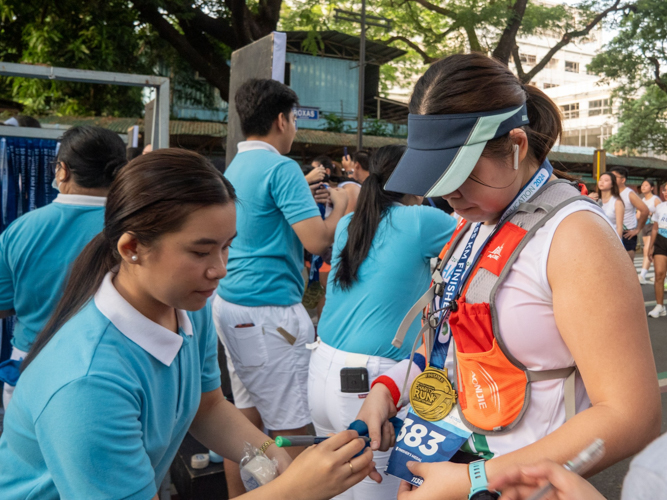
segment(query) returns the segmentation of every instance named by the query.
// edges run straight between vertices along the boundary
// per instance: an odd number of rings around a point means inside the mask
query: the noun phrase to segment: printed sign
[[[302,120],[319,120],[319,108],[307,107],[296,107],[294,111],[297,119]]]

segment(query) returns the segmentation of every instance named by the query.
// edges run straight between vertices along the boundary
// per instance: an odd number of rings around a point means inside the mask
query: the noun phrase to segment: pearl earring
[[[518,145],[516,143],[514,146],[514,167],[513,165],[514,170],[518,170],[519,166],[519,151],[520,149]]]
[[[138,256],[136,255],[132,255],[131,260],[135,262],[138,260]]]

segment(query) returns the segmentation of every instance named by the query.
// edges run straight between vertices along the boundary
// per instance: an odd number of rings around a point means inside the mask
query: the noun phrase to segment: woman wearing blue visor
[[[575,184],[556,176],[546,156],[562,131],[558,107],[536,87],[522,85],[506,66],[481,54],[454,55],[432,65],[416,84],[410,104],[408,149],[385,188],[392,191],[425,196],[443,196],[463,219],[443,250],[430,288],[407,315],[392,342],[398,348],[413,317],[422,317],[422,345],[412,357],[396,365],[376,380],[358,416],[368,424],[374,450],[395,444],[387,471],[405,480],[398,494],[399,500],[482,498],[497,498],[498,494],[487,490],[487,482],[509,466],[547,458],[563,464],[597,438],[604,439],[607,453],[592,473],[641,450],[660,430],[660,398],[641,291],[634,271],[614,230],[598,207],[581,195]],[[410,409],[400,434],[395,439],[385,421],[409,401]],[[611,287],[605,269],[619,269]]]
[[[356,456],[365,446],[354,431],[345,431],[302,453],[288,471],[289,455],[253,425],[221,394],[216,337],[209,300],[226,271],[229,247],[236,233],[236,211],[234,187],[204,158],[192,152],[168,148],[138,157],[122,169],[109,189],[102,231],[87,245],[73,264],[71,275],[52,316],[38,336],[22,366],[23,371],[6,414],[0,444],[0,498],[5,499],[158,499],[157,491],[187,431],[207,447],[239,462],[246,441],[278,461],[280,477],[242,497],[249,499],[326,499],[362,480],[373,468],[371,451]]]

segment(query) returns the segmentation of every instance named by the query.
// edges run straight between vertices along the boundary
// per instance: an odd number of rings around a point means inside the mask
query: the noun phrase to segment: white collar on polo
[[[112,282],[114,273],[110,272],[105,277],[94,297],[95,304],[102,314],[106,317],[128,338],[165,365],[169,367],[177,355],[183,342],[182,337],[145,317],[124,299],[115,288]],[[179,326],[188,337],[193,335],[192,325],[186,312],[177,308],[176,313]]]
[[[65,204],[69,205],[73,205],[97,207],[104,207],[106,203],[106,197],[92,196],[86,195],[68,194],[64,194],[60,193],[53,201],[55,203]]]
[[[238,143],[237,148],[237,152],[240,153],[255,150],[264,150],[272,152],[276,154],[280,155],[279,151],[275,147],[270,144],[263,141],[252,140],[250,141],[243,141]]]

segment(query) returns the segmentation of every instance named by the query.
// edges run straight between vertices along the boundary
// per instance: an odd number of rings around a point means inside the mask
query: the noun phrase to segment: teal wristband
[[[477,460],[469,464],[469,474],[471,482],[471,490],[468,499],[471,500],[475,494],[488,491],[487,487],[488,483],[485,470],[485,460]]]

